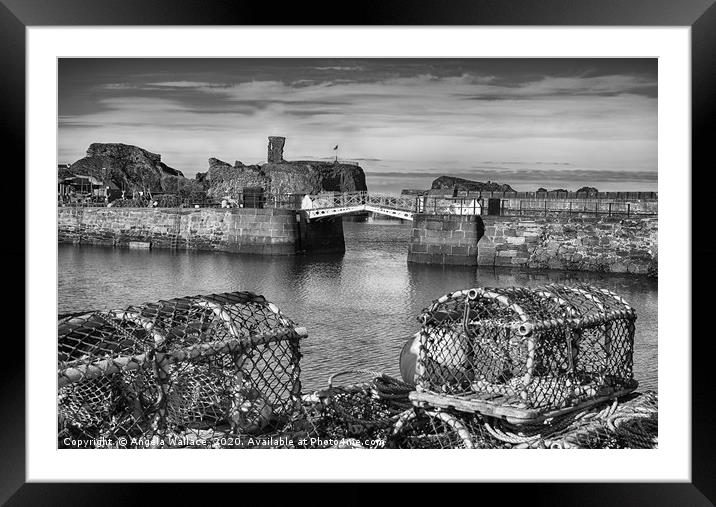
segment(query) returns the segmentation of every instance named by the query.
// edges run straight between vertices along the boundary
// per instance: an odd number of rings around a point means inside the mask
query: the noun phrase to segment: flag
[[[333,150],[337,150],[338,149],[338,145],[336,145],[333,149]]]

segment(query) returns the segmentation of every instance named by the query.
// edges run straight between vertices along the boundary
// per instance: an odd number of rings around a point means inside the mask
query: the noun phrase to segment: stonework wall
[[[149,242],[153,248],[166,248],[225,251],[229,252],[274,255],[291,255],[296,253],[296,246],[299,234],[295,211],[283,209],[257,209],[251,208],[225,209],[111,208],[62,208],[58,209],[58,242],[63,243],[88,244],[114,246],[128,246],[130,241]]]
[[[414,214],[413,228],[408,251],[408,262],[431,264],[446,264],[472,266],[477,266],[478,242],[483,234],[484,228],[481,216],[442,215]]]
[[[561,217],[537,218],[499,217],[486,216],[485,221],[485,234],[478,246],[478,266],[507,266],[537,269],[556,269],[656,275],[658,263],[658,218],[629,219],[606,218],[565,218]]]

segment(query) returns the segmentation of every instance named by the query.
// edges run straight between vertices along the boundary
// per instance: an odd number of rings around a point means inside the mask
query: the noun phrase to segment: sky
[[[122,142],[161,154],[163,162],[190,177],[207,170],[209,157],[249,164],[266,162],[267,136],[286,136],[284,159],[346,160],[359,163],[365,171],[369,191],[398,193],[402,188],[429,188],[432,180],[442,175],[505,183],[520,191],[561,188],[573,190],[588,184],[604,191],[657,190],[657,59],[270,59],[58,59],[58,163],[71,163],[82,158],[92,142]]]

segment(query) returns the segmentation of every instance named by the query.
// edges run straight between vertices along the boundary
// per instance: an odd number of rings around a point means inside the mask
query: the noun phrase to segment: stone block
[[[444,238],[446,237],[446,233],[442,230],[438,230],[426,229],[425,232],[425,237],[428,238]]]
[[[476,256],[477,260],[477,266],[494,266],[495,260],[494,252],[486,252],[478,251],[478,255]]]
[[[616,262],[609,265],[609,271],[615,273],[624,273],[628,272],[628,268],[626,264],[621,262]]]
[[[462,225],[458,222],[454,221],[448,221],[443,223],[443,230],[447,231],[451,231],[460,230],[461,226]]]
[[[430,263],[433,264],[444,264],[444,258],[445,256],[441,253],[428,253],[427,255]]]
[[[521,245],[525,243],[525,238],[521,236],[510,236],[506,238],[506,243],[508,244],[517,245]]]
[[[451,246],[450,249],[450,254],[453,255],[462,255],[464,256],[468,254],[468,247],[464,246]]]
[[[513,266],[511,258],[507,257],[503,257],[495,256],[493,265],[499,267],[509,267]]]

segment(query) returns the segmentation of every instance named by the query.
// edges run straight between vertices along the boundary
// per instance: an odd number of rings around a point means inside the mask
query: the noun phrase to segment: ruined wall
[[[283,162],[283,151],[286,139],[285,137],[273,136],[268,137],[268,144],[267,163],[279,163]]]
[[[260,187],[270,191],[271,181],[270,177],[263,172],[260,166],[253,165],[247,166],[237,160],[234,166],[214,158],[210,158],[207,176],[209,182],[208,195],[217,199],[229,196],[238,199],[241,195],[244,188],[251,187]]]
[[[478,246],[478,266],[506,266],[536,269],[557,269],[657,275],[658,263],[658,218],[629,219],[609,218],[572,218],[560,217],[526,218],[485,216],[485,234]]]

